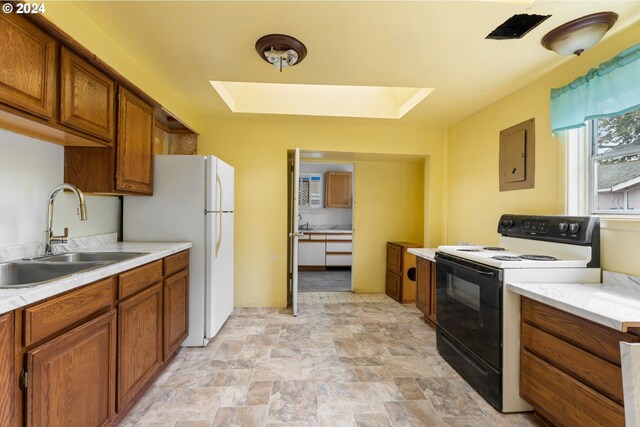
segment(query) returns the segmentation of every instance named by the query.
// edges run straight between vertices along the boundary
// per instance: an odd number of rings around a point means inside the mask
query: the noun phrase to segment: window
[[[616,117],[591,120],[589,128],[590,142],[590,162],[589,175],[591,212],[601,214],[640,214],[640,110],[636,110]]]

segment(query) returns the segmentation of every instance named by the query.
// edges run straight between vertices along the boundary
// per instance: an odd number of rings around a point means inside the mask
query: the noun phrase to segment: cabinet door
[[[430,281],[431,277],[430,270],[430,263],[425,259],[418,257],[416,263],[416,274],[417,278],[416,293],[416,307],[427,317],[429,313],[430,287]]]
[[[397,301],[400,301],[400,291],[402,279],[400,275],[387,270],[386,275],[386,294]]]
[[[115,111],[114,109],[115,82],[107,76],[63,46],[61,50],[60,64],[60,123],[67,126],[95,136],[109,142],[113,141],[114,133]]]
[[[299,257],[298,266],[325,266],[325,241],[300,241],[298,246],[299,248]]]
[[[436,263],[430,263],[430,276],[428,292],[429,296],[428,304],[429,308],[429,312],[428,317],[435,325],[436,321]]]
[[[171,356],[188,335],[188,274],[186,269],[164,280],[164,361]]]
[[[27,397],[27,426],[68,427],[91,427],[108,425],[115,412],[116,315],[113,310],[34,349],[27,353],[28,378]]]
[[[152,287],[122,302],[118,307],[118,412],[122,411],[143,386],[147,383],[162,363],[163,357],[163,329],[162,284],[158,283]]]
[[[5,427],[11,427],[15,426],[17,381],[15,369],[15,350],[14,327],[14,313],[11,312],[4,315],[0,316],[0,426]]]
[[[402,255],[403,251],[403,247],[390,242],[387,242],[387,258],[386,265],[387,269],[392,271],[398,274],[402,274]]]
[[[327,208],[351,208],[352,205],[351,200],[351,172],[325,172],[325,204]]]
[[[152,194],[153,186],[153,151],[152,142],[154,122],[154,113],[153,108],[124,88],[120,88],[119,96],[118,133],[116,163],[116,189],[121,191],[148,194]]]
[[[0,17],[0,102],[30,113],[45,119],[52,119],[54,111],[54,99],[56,88],[55,40],[29,22],[23,17],[16,14],[3,14]]]

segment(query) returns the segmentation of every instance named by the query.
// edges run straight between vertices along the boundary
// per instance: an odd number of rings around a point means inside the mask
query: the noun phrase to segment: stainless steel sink
[[[147,255],[147,252],[77,252],[73,253],[69,253],[57,255],[52,255],[34,259],[38,261],[55,262],[72,262],[95,261],[113,262],[122,261],[140,256]]]
[[[107,262],[91,261],[82,262],[20,261],[0,263],[0,288],[8,288],[27,287],[34,286],[67,276],[74,273],[104,266]]]

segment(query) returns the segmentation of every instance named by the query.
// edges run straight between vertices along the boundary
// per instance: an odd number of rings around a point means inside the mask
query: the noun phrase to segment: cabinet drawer
[[[310,240],[326,240],[326,238],[325,234],[309,234],[310,238]]]
[[[539,358],[524,349],[521,353],[521,365],[520,390],[521,396],[535,407],[537,411],[556,425],[569,427],[578,426],[590,427],[609,426],[625,426],[624,408],[615,403]]]
[[[327,240],[352,240],[352,234],[328,234],[327,236]]]
[[[346,255],[326,254],[326,266],[352,266],[352,255]]]
[[[55,334],[60,331],[101,311],[110,309],[113,304],[114,295],[113,290],[113,278],[109,278],[87,286],[25,309],[25,322],[24,345],[29,346]]]
[[[620,367],[620,358],[619,341],[640,342],[640,336],[620,332],[570,314],[530,299],[522,297],[522,320],[544,331],[614,364]]]
[[[189,263],[189,252],[188,250],[166,257],[164,260],[164,275],[165,277],[175,273],[187,267]]]
[[[163,279],[163,269],[162,260],[158,260],[153,262],[121,274],[120,273],[118,284],[118,298],[123,299],[159,281]]]
[[[341,243],[333,242],[327,242],[326,245],[326,251],[329,252],[348,252],[348,253],[352,252],[352,243],[350,242],[339,242]]]
[[[623,394],[621,369],[615,365],[569,344],[547,333],[527,324],[523,324],[521,342],[525,349],[551,364],[621,405],[624,403]]]

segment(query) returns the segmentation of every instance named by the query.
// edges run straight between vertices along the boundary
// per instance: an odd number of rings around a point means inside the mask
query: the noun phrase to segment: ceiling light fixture
[[[543,37],[541,44],[547,49],[554,51],[559,54],[568,55],[574,54],[579,56],[581,53],[590,48],[600,41],[608,30],[614,25],[618,18],[617,14],[613,12],[600,12],[581,17],[566,23],[552,30]]]
[[[301,62],[306,57],[307,51],[306,47],[303,43],[291,36],[279,34],[272,34],[264,36],[257,40],[255,46],[256,50],[262,59],[271,64],[281,72],[283,67],[291,67]]]

